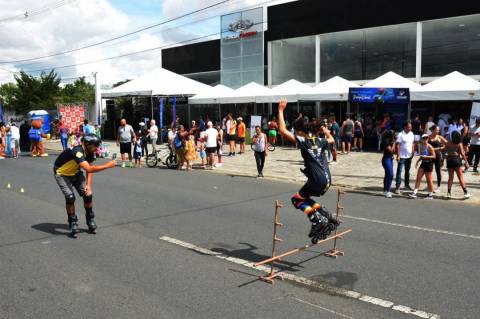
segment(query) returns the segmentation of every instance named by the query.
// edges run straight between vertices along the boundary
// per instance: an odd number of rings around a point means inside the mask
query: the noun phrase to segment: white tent
[[[282,98],[286,98],[290,102],[297,102],[301,96],[311,94],[313,88],[309,86],[294,79],[291,79],[271,89],[271,96],[261,96],[257,98],[257,102],[262,103],[278,103]]]
[[[480,99],[480,82],[457,71],[451,73],[429,83],[425,85],[419,90],[412,93],[412,100],[427,101],[451,101],[474,100]]]
[[[111,90],[102,92],[102,97],[105,98],[125,96],[135,96],[139,95],[152,96],[172,96],[193,95],[207,92],[212,88],[209,86],[162,68],[158,68]]]
[[[389,72],[375,79],[364,84],[363,87],[374,88],[409,88],[411,92],[421,90],[421,85],[408,79],[401,76],[393,72]]]
[[[264,86],[254,82],[251,82],[233,91],[222,96],[218,96],[217,99],[218,102],[223,104],[242,103],[255,103],[263,99],[264,100],[272,96],[272,90]]]
[[[219,103],[218,98],[221,97],[225,96],[234,92],[234,90],[230,88],[223,85],[219,84],[208,91],[204,93],[196,95],[193,97],[189,98],[189,104],[214,104]]]
[[[359,85],[355,83],[338,76],[332,78],[313,87],[310,94],[306,94],[301,97],[301,100],[310,101],[344,101],[348,100],[349,88],[355,87],[359,87]]]

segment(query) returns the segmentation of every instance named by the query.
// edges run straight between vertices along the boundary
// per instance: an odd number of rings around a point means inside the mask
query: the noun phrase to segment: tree
[[[10,105],[17,114],[23,114],[35,109],[44,109],[46,110],[55,109],[56,105],[56,98],[61,90],[59,86],[61,79],[52,69],[49,73],[42,72],[39,78],[36,78],[22,71],[21,71],[19,76],[15,74],[16,87],[13,91],[11,103]]]
[[[5,83],[0,85],[0,96],[2,97],[3,103],[6,109],[13,109],[12,105],[15,97],[15,90],[17,89],[15,84],[13,83]]]
[[[94,105],[95,101],[95,89],[94,85],[85,81],[85,77],[81,77],[74,82],[75,83],[68,84],[62,89],[58,98],[58,102],[63,103],[86,102],[90,105]]]

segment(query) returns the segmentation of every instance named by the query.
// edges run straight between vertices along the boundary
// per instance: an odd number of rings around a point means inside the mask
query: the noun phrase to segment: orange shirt
[[[238,124],[237,130],[238,134],[238,137],[243,138],[245,138],[246,128],[246,127],[245,123],[241,122],[243,123]]]

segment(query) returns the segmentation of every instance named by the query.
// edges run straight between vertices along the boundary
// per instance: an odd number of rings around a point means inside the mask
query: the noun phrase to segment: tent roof
[[[312,89],[309,85],[305,84],[294,79],[291,79],[277,86],[270,90],[270,96],[262,96],[257,99],[257,102],[264,103],[277,103],[283,98],[287,99],[290,102],[297,102],[300,97],[305,94],[310,94]]]
[[[457,71],[455,71],[446,75],[427,84],[422,87],[422,91],[459,91],[480,90],[480,82]]]
[[[114,97],[140,95],[160,95],[167,96],[190,95],[199,94],[207,91],[212,88],[207,85],[167,70],[162,68],[158,68],[137,78],[110,90],[102,92],[102,97]]]
[[[222,96],[217,99],[220,103],[226,104],[231,103],[253,103],[262,98],[272,97],[272,90],[264,86],[254,82],[251,82],[229,93]]]
[[[411,91],[420,90],[422,86],[416,83],[393,72],[389,72],[375,79],[364,84],[363,87],[368,87],[373,88],[371,87],[386,88],[409,88]]]
[[[338,101],[347,100],[348,96],[349,88],[354,87],[359,87],[359,85],[355,83],[338,76],[336,76],[326,81],[319,84],[312,88],[311,93],[302,97],[302,100],[313,100],[322,101],[320,100],[329,101],[336,100]]]
[[[192,104],[213,104],[218,103],[217,99],[225,96],[234,92],[234,90],[230,88],[220,84],[219,84],[214,87],[210,88],[209,91],[193,96],[195,97],[189,98],[189,103]]]

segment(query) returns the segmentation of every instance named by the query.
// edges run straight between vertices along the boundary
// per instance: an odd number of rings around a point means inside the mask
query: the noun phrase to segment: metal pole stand
[[[337,237],[335,237],[334,242],[333,249],[328,252],[327,251],[324,255],[328,257],[335,258],[339,257],[340,256],[344,256],[344,251],[338,250],[337,248]],[[336,215],[336,219],[339,220],[339,212],[344,210],[344,207],[340,205],[340,197],[345,194],[345,192],[340,190],[341,189],[337,189],[337,196]],[[334,235],[336,236],[337,234],[337,228]],[[343,237],[338,237],[338,238],[342,238]]]
[[[272,242],[272,258],[276,257],[276,243],[279,242],[283,242],[283,240],[277,237],[277,227],[283,227],[283,224],[278,220],[279,209],[283,207],[283,205],[277,200],[276,199],[275,206],[275,211],[273,223],[274,225],[273,229]],[[269,273],[268,276],[261,276],[259,277],[260,279],[273,285],[274,283],[274,279],[277,278],[281,280],[283,280],[283,278],[280,273],[274,271],[274,261],[273,259],[270,263],[271,268]]]

